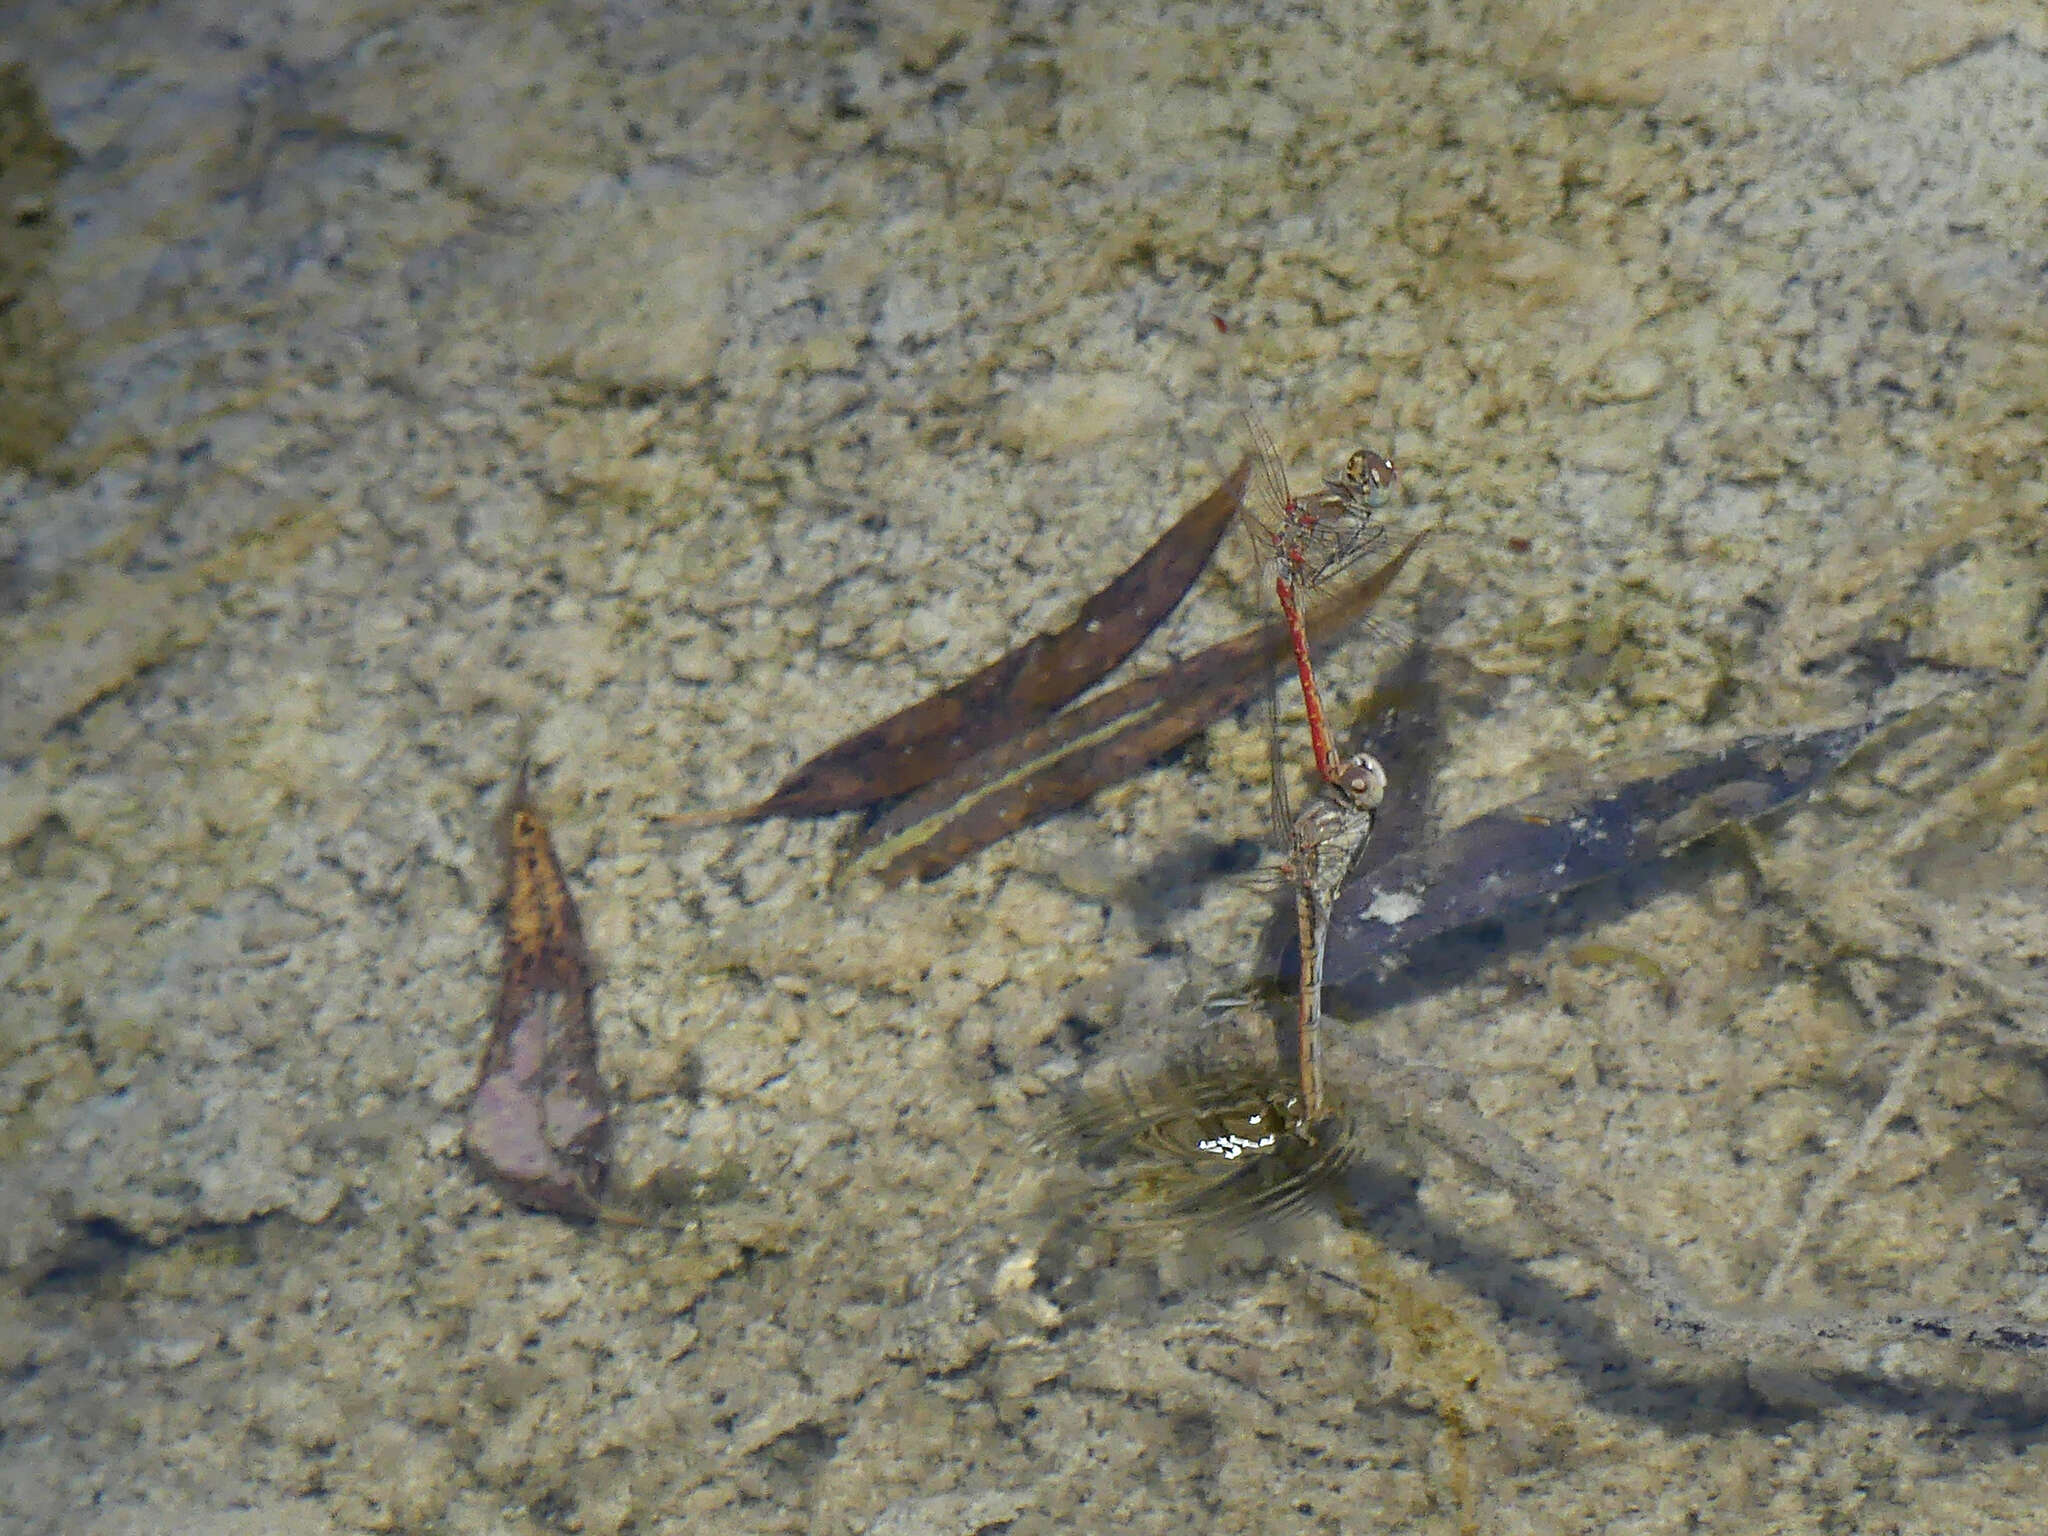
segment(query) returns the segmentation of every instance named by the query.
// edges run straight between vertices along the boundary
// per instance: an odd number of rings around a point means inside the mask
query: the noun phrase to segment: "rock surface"
[[[1238,456],[1235,408],[1250,395],[1307,476],[1359,441],[1393,450],[1449,610],[1440,637],[1488,686],[1454,729],[1441,809],[1455,821],[1586,763],[1952,695],[1920,736],[1756,841],[1754,867],[1713,863],[1384,1009],[1375,1038],[1464,1074],[1478,1103],[1731,1301],[1755,1295],[1904,1051],[1903,1022],[1945,984],[1973,998],[1783,1284],[1788,1306],[1886,1298],[2047,1313],[2044,721],[2047,58],[2036,7],[1925,0],[1863,49],[1851,6],[1579,4],[1347,8],[449,8],[178,1],[148,10],[23,0],[0,43],[67,163],[5,218],[37,221],[33,296],[73,337],[61,366],[11,371],[0,461],[0,1526],[10,1530],[871,1532],[1459,1529],[1463,1463],[1486,1530],[2012,1529],[2040,1507],[2042,1367],[1902,1354],[1926,1396],[1730,1360],[1666,1359],[1630,1303],[1454,1168],[1421,1160],[1419,1201],[1390,1201],[1379,1247],[1324,1221],[1283,1235],[1122,1257],[1060,1220],[1043,1107],[1070,1082],[1212,1038],[1200,998],[1240,982],[1264,909],[1188,851],[1260,834],[1264,751],[1247,726],[920,889],[830,892],[835,827],[778,823],[678,836],[654,815],[757,797],[802,756],[993,657],[1119,569]],[[506,1208],[460,1160],[460,1117],[496,989],[494,816],[528,748],[598,968],[596,1019],[620,1114],[612,1184],[661,1205],[670,1228],[578,1227]],[[1153,642],[1184,655],[1245,623],[1212,588]],[[1385,644],[1365,636],[1326,659],[1333,694],[1362,696]]]

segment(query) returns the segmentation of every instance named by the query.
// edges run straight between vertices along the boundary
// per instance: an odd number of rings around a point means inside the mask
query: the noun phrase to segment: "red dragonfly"
[[[1339,475],[1326,478],[1321,489],[1299,497],[1289,490],[1284,464],[1268,432],[1248,413],[1246,419],[1253,446],[1254,471],[1243,514],[1273,585],[1290,636],[1319,778],[1345,800],[1354,799],[1369,787],[1356,773],[1347,774],[1332,745],[1302,614],[1301,594],[1319,587],[1374,547],[1385,534],[1373,515],[1399,476],[1393,460],[1366,448],[1352,451]]]
[[[1324,1112],[1318,1051],[1324,942],[1331,906],[1350,863],[1368,834],[1387,787],[1385,770],[1368,752],[1339,759],[1331,740],[1303,617],[1302,594],[1326,582],[1376,544],[1384,534],[1373,514],[1398,477],[1393,461],[1368,449],[1354,450],[1337,476],[1326,478],[1321,490],[1299,497],[1289,491],[1284,465],[1268,433],[1247,415],[1255,462],[1243,516],[1263,565],[1271,577],[1293,651],[1318,776],[1326,788],[1297,816],[1289,809],[1276,706],[1268,699],[1268,744],[1275,830],[1287,852],[1284,872],[1295,887],[1302,970],[1294,1047],[1299,1069],[1299,1108],[1305,1124],[1312,1127]]]

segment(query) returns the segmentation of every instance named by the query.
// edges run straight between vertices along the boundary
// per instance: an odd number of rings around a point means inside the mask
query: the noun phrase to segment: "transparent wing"
[[[1252,492],[1245,500],[1245,527],[1254,557],[1254,571],[1269,572],[1281,558],[1279,542],[1284,535],[1289,501],[1284,467],[1271,438],[1256,417],[1247,409],[1242,415],[1252,446],[1253,461]],[[1276,673],[1263,690],[1264,727],[1268,760],[1270,844],[1285,857],[1292,856],[1291,831],[1293,823],[1279,721],[1279,695],[1281,684]],[[1271,594],[1259,593],[1262,609]]]
[[[1255,541],[1262,542],[1260,568],[1279,557],[1281,541],[1286,537],[1291,516],[1292,499],[1287,482],[1284,464],[1271,437],[1255,415],[1247,408],[1242,414],[1254,461],[1251,485],[1244,504],[1247,518],[1255,530]]]

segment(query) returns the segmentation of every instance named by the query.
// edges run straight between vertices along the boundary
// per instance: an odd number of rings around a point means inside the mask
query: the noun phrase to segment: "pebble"
[[[1622,403],[1646,399],[1658,393],[1666,382],[1667,370],[1662,358],[1652,352],[1638,351],[1619,354],[1607,360],[1592,383],[1589,393],[1594,400],[1609,403]]]

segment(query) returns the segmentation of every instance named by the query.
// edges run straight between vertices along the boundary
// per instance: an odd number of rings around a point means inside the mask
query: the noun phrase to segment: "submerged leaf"
[[[1167,671],[1121,686],[963,764],[897,805],[862,834],[841,877],[872,872],[888,883],[940,875],[977,850],[1120,781],[1257,695],[1290,652],[1286,625],[1278,621],[1220,643]],[[1319,607],[1309,617],[1317,634],[1333,635],[1363,615],[1385,592],[1427,535],[1418,533],[1390,561]]]
[[[915,789],[993,745],[1045,720],[1116,667],[1170,614],[1202,571],[1239,508],[1251,468],[1247,458],[1207,497],[1193,507],[1128,568],[1084,603],[1073,621],[1061,630],[1039,634],[967,678],[839,742],[794,770],[768,798],[739,811],[681,815],[667,820],[687,824],[758,820],[781,816],[820,816],[865,807]]]
[[[599,1215],[608,1157],[610,1105],[598,1067],[597,1041],[591,1020],[589,965],[577,913],[544,822],[529,795],[526,773],[522,768],[505,821],[508,869],[504,900],[503,976],[496,1014],[465,1123],[465,1146],[472,1163],[511,1198],[525,1205],[581,1218]]]
[[[1324,984],[1336,988],[1364,978],[1379,960],[1429,938],[1506,913],[1535,898],[1570,890],[1627,868],[1660,859],[1726,825],[1756,818],[1813,788],[1859,745],[1898,716],[1894,713],[1833,730],[1748,736],[1712,753],[1675,754],[1609,771],[1595,784],[1555,788],[1473,819],[1433,842],[1365,872],[1341,892],[1329,926]]]

